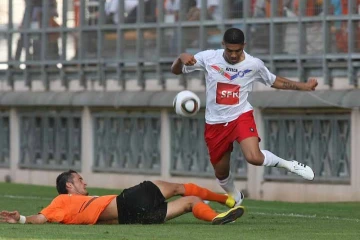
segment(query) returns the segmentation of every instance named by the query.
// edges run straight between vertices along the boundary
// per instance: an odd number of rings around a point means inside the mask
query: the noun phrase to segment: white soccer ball
[[[194,93],[188,90],[184,90],[184,91],[179,92],[175,97],[173,101],[173,106],[176,113],[177,114],[183,116],[188,117],[196,115],[200,108],[200,100],[198,96]]]

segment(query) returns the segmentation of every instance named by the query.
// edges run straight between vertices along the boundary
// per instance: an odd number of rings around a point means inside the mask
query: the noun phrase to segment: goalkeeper
[[[191,211],[196,218],[218,225],[225,224],[233,221],[240,217],[244,212],[244,208],[240,206],[234,208],[235,201],[232,197],[222,194],[215,193],[191,183],[185,184],[180,184],[161,181],[145,181],[135,186],[125,189],[120,195],[89,196],[86,187],[87,185],[83,178],[75,171],[70,170],[60,174],[56,180],[56,187],[59,194],[50,204],[35,215],[27,216],[20,215],[18,211],[0,211],[0,221],[11,223],[25,223],[40,224],[48,222],[55,222],[65,224],[160,224]],[[208,205],[203,202],[203,200],[215,201],[225,205],[231,209],[226,212],[218,214]],[[165,200],[177,195],[184,196],[173,201],[167,202]]]

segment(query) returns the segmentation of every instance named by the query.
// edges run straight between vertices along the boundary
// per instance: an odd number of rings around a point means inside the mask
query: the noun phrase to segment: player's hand
[[[13,212],[5,211],[1,211],[0,214],[0,222],[14,223],[18,223],[19,219],[20,219],[20,215],[18,211],[11,211]]]
[[[186,53],[184,53],[180,55],[180,59],[183,64],[187,66],[191,66],[195,64],[197,62],[193,55]]]
[[[311,78],[305,83],[306,89],[306,90],[310,91],[314,91],[318,84],[317,79],[313,78]]]

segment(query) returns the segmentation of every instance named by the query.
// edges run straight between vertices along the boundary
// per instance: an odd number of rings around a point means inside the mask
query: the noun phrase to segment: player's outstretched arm
[[[309,79],[306,83],[302,82],[298,82],[290,80],[289,79],[278,76],[277,76],[273,85],[271,86],[274,88],[278,89],[291,90],[310,91],[314,91],[316,87],[318,84],[317,80],[313,78]]]
[[[26,216],[21,216],[18,211],[11,211],[13,212],[7,211],[1,211],[0,214],[0,222],[15,223],[23,223],[42,224],[48,221],[47,220],[45,216],[41,214],[34,215],[25,217]]]
[[[171,67],[171,72],[176,75],[178,75],[182,74],[182,69],[183,65],[190,66],[194,65],[196,62],[196,60],[193,55],[186,53],[181,53],[178,58],[176,58]]]

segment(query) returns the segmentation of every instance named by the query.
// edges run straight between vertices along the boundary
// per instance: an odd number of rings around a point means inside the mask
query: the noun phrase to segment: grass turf
[[[54,224],[34,225],[9,224],[5,223],[0,223],[0,239],[103,239],[119,239],[123,240],[140,239],[198,240],[217,239],[215,240],[230,239],[278,240],[301,239],[308,240],[317,239],[322,240],[339,239],[343,240],[350,239],[360,239],[360,203],[293,203],[244,200],[246,211],[243,217],[235,222],[221,226],[214,226],[208,223],[195,219],[190,213],[160,225],[97,225],[91,226]],[[47,206],[56,194],[55,187],[0,183],[0,210],[19,210],[22,215],[29,215],[39,212],[43,207]],[[119,190],[89,189],[91,195],[118,194]],[[219,211],[227,210],[225,206],[213,202],[212,206]]]

